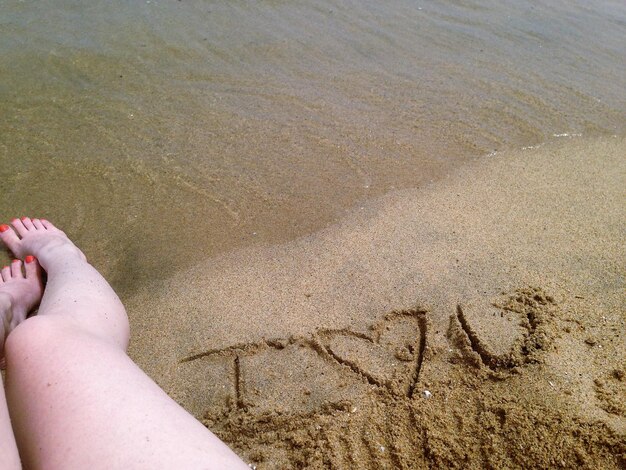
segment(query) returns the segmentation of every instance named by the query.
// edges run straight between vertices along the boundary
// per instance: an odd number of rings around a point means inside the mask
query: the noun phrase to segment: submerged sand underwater
[[[232,2],[228,0],[205,0],[125,2],[54,0],[44,2],[3,1],[0,23],[0,214],[4,219],[25,214],[44,214],[70,231],[119,292],[127,295],[148,280],[242,246],[286,242],[337,222],[362,202],[398,189],[419,187],[437,180],[479,155],[543,143],[563,133],[588,137],[626,133],[626,53],[625,4],[612,0],[579,0],[550,2],[483,0],[476,1],[350,0]]]
[[[334,227],[284,245],[248,249],[208,261],[147,287],[128,302],[134,334],[131,355],[175,398],[258,468],[510,468],[514,467],[621,468],[626,461],[626,365],[624,276],[626,220],[626,141],[621,136],[594,140],[572,139],[517,152],[486,157],[430,187],[390,194]]]

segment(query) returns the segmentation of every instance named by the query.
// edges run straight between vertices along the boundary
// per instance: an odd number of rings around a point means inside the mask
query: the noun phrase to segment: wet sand
[[[566,138],[537,148],[487,156],[422,189],[394,192],[368,205],[335,226],[287,244],[250,248],[204,261],[140,289],[127,303],[134,331],[131,356],[174,397],[258,468],[506,468],[517,467],[624,468],[626,454],[624,265],[626,142],[622,136],[597,139]]]

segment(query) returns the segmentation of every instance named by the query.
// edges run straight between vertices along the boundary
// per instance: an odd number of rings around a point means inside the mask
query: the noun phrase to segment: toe
[[[33,221],[32,222],[36,230],[44,230],[45,228],[42,223],[40,219],[35,218],[31,220]]]
[[[11,227],[7,225],[0,225],[0,240],[17,256],[20,243],[19,237]]]
[[[41,273],[41,269],[38,260],[33,256],[30,255],[25,258],[25,267],[26,279],[30,279],[39,277]]]
[[[28,217],[21,217],[21,220],[23,224],[27,230],[34,230],[35,228],[33,224],[31,219]]]
[[[4,266],[0,272],[0,274],[5,282],[11,279],[11,268],[8,266]]]
[[[51,222],[46,219],[41,219],[41,222],[43,226],[47,229],[52,229],[56,228]]]
[[[11,223],[17,232],[21,237],[25,236],[28,232],[28,230],[24,225],[22,220],[18,219],[12,219]]]
[[[22,268],[22,263],[20,259],[16,259],[12,261],[11,266],[11,274],[13,278],[19,278],[23,277],[22,271],[21,266]]]

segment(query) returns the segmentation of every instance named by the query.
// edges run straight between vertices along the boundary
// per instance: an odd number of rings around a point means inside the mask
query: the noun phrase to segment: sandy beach
[[[624,265],[626,142],[621,136],[601,139],[562,138],[538,148],[486,156],[426,188],[396,192],[365,206],[338,225],[283,245],[251,248],[208,260],[146,287],[127,302],[133,329],[131,356],[174,397],[258,469],[283,468],[623,468],[626,454]]]
[[[626,249],[626,5],[618,0],[514,1],[321,0],[312,2],[202,0],[129,2],[9,1],[2,3],[0,46],[0,223],[22,216],[46,217],[62,227],[115,289],[127,307],[133,331],[129,355],[176,400],[257,469],[626,468]]]

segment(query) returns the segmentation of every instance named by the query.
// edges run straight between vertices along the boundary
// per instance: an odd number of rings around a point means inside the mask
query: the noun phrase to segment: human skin
[[[26,319],[26,315],[39,303],[42,293],[41,271],[37,260],[30,255],[26,260],[23,272],[21,260],[13,260],[10,266],[3,267],[0,271],[0,357],[4,366],[3,351],[4,341],[9,332]],[[20,468],[20,460],[10,421],[4,390],[0,379],[0,460],[2,467],[8,470],[15,470]]]
[[[199,469],[248,468],[227,446],[169,397],[125,354],[129,338],[128,319],[123,305],[110,286],[66,235],[47,220],[25,218],[12,220],[13,227],[0,226],[0,238],[18,259],[33,254],[47,274],[47,285],[37,315],[22,322],[9,333],[5,344],[6,368],[6,397],[19,453],[25,467],[35,469]]]

